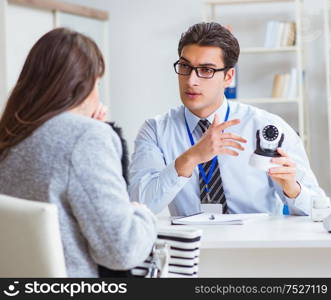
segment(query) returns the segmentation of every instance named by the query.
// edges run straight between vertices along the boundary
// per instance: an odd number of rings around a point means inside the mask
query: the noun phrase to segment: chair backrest
[[[58,219],[57,208],[54,204],[45,203],[15,198],[3,195],[0,195],[0,277],[66,277],[66,270]]]

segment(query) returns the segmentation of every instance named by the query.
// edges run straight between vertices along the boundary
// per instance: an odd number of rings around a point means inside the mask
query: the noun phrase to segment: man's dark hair
[[[223,60],[226,67],[234,67],[238,60],[240,52],[240,47],[238,41],[228,29],[221,25],[215,22],[205,23],[207,22],[202,22],[192,26],[185,32],[181,36],[178,47],[178,55],[181,56],[181,53],[184,46],[189,45],[195,44],[201,46],[215,46],[221,48],[223,56]]]

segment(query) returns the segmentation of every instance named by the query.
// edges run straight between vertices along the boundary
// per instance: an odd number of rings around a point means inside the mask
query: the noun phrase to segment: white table
[[[326,231],[321,222],[312,222],[309,217],[286,216],[272,216],[249,221],[243,225],[228,225],[190,226],[203,229],[199,269],[199,277],[331,277],[331,234]],[[159,217],[159,227],[170,225],[170,217]]]

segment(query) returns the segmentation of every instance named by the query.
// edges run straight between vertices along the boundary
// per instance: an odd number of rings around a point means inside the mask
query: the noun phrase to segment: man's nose
[[[191,86],[195,86],[199,85],[199,81],[200,79],[197,75],[195,70],[192,70],[190,75],[188,77],[188,84]]]

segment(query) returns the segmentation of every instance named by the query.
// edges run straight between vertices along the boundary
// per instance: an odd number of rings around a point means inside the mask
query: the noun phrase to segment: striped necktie
[[[214,169],[209,182],[207,186],[203,178],[200,171],[199,175],[200,195],[201,203],[211,203],[222,204],[223,209],[223,213],[227,213],[228,209],[226,199],[224,192],[222,180],[219,167],[218,160],[216,160],[215,168]],[[209,128],[210,124],[208,120],[200,120],[198,124],[202,130],[203,133]],[[212,164],[212,160],[209,161],[204,163],[203,162],[202,166],[204,170],[207,178],[208,177],[210,168]],[[208,186],[209,192],[205,191]]]

